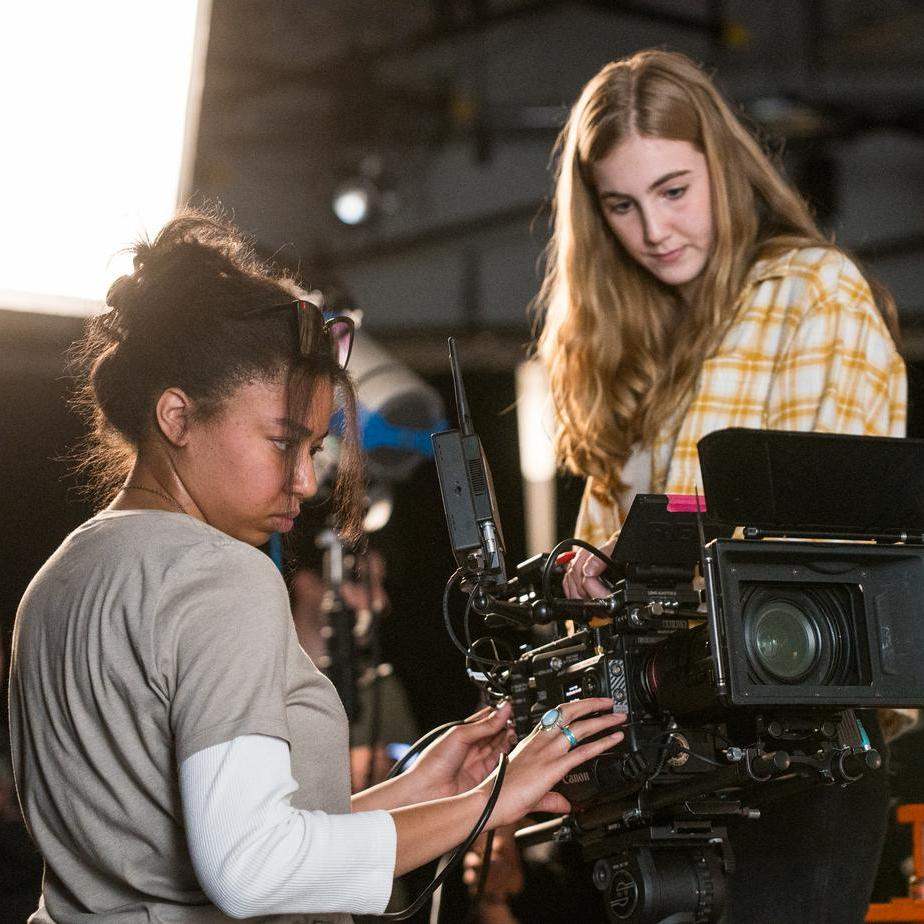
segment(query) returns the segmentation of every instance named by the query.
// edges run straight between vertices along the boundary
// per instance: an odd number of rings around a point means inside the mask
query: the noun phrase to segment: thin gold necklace
[[[132,490],[143,491],[157,496],[171,503],[181,512],[186,513],[182,505],[172,496],[164,492],[141,485],[128,483],[124,485],[121,490],[124,491]]]

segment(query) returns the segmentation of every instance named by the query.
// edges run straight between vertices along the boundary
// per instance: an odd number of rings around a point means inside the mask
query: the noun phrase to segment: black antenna
[[[698,485],[694,484],[696,508],[696,520],[698,532],[700,548],[701,567],[703,572],[703,577],[705,577],[706,558],[706,544],[702,513],[701,498]]]
[[[460,428],[463,436],[469,436],[474,433],[461,374],[461,370],[457,355],[454,337],[449,337],[448,342],[451,368]]]
[[[700,546],[701,576],[705,583],[706,607],[708,616],[707,621],[710,648],[713,655],[716,687],[722,697],[728,693],[728,683],[720,633],[718,593],[714,553],[711,554],[707,551],[700,498],[699,487],[694,481],[696,505],[696,517]]]

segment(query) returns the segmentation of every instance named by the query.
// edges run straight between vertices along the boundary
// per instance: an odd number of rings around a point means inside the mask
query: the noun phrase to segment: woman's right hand
[[[564,721],[579,743],[573,748],[558,725],[548,731],[538,726],[514,748],[510,755],[504,783],[489,822],[489,828],[514,823],[530,812],[539,811],[560,814],[567,813],[571,807],[567,799],[552,789],[571,769],[609,749],[623,739],[623,733],[613,729],[626,720],[626,714],[612,712],[613,702],[612,698],[589,698],[568,702],[558,707]],[[496,771],[478,786],[486,798],[490,794],[496,775]],[[580,742],[601,732],[607,733],[601,738],[588,743]],[[591,718],[584,717],[602,711],[607,714]]]
[[[574,599],[590,599],[608,597],[612,592],[612,588],[608,587],[599,578],[606,571],[607,565],[603,560],[584,548],[578,548],[567,569],[563,581],[563,587],[566,597]],[[611,555],[616,543],[615,535],[599,549],[606,555]]]

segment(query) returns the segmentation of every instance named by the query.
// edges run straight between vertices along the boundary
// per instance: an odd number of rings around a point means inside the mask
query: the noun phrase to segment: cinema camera
[[[581,542],[571,539],[505,573],[503,538],[489,468],[472,426],[453,344],[449,343],[461,428],[432,435],[443,500],[458,569],[446,589],[444,615],[451,636],[466,655],[469,674],[492,698],[511,697],[517,737],[529,735],[546,709],[579,697],[613,696],[614,711],[628,713],[623,743],[572,771],[557,788],[571,801],[572,813],[520,832],[521,840],[574,842],[592,867],[609,919],[618,922],[718,921],[725,905],[725,879],[734,867],[723,818],[756,818],[769,802],[810,785],[848,785],[882,764],[866,733],[872,708],[924,706],[924,441],[734,429],[712,433],[698,443],[706,499],[636,496],[607,566],[613,592],[602,600],[564,600],[557,553]],[[538,625],[555,627],[555,639],[501,658],[503,638]],[[451,625],[448,602],[455,586],[468,593],[464,644]],[[471,641],[471,613],[482,615],[489,635]]]

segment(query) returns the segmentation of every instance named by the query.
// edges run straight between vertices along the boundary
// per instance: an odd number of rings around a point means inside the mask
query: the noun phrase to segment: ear
[[[158,428],[163,436],[175,447],[185,446],[189,437],[189,424],[191,420],[195,402],[181,389],[172,387],[167,389],[160,395],[155,408],[155,417]]]

